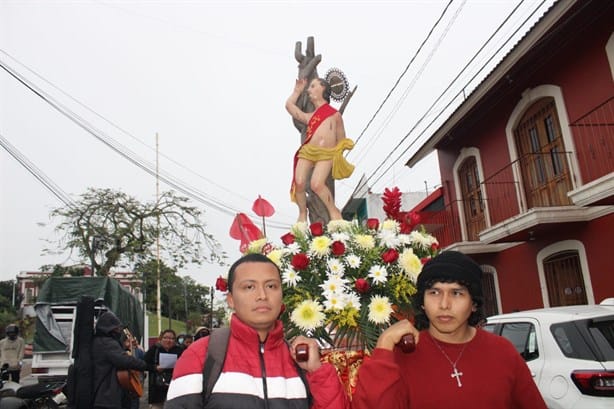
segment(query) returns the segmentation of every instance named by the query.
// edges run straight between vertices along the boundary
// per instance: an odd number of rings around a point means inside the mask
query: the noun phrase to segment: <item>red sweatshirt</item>
[[[479,329],[475,336],[466,346],[456,365],[458,372],[462,373],[459,386],[456,378],[452,376],[453,366],[436,345],[434,340],[426,330],[421,332],[419,342],[414,352],[405,354],[397,348],[393,351],[382,349],[375,349],[371,358],[363,363],[358,374],[358,383],[352,402],[353,409],[369,409],[373,408],[400,409],[417,408],[421,409],[464,408],[479,409],[506,408],[545,409],[546,406],[533,380],[526,364],[512,344],[504,338]],[[452,362],[456,361],[465,344],[448,344],[437,340]]]

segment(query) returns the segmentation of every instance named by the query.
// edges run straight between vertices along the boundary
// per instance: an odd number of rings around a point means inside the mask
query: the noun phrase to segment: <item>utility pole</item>
[[[214,288],[215,287],[211,286],[211,300],[210,313],[210,317],[209,328],[211,332],[213,329],[213,321],[214,295]]]
[[[161,299],[160,276],[160,249],[159,234],[160,224],[159,213],[157,216],[157,233],[156,246],[157,268],[157,315],[158,333],[161,333],[162,329],[161,318]],[[158,175],[159,169],[159,158],[158,151],[159,153],[158,133],[156,133],[156,204],[159,199],[159,179]]]

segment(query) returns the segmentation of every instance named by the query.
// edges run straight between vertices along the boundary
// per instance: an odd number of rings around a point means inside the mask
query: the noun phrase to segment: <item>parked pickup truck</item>
[[[34,336],[32,362],[32,374],[41,380],[65,378],[68,372],[68,368],[72,362],[73,340],[75,332],[75,320],[77,303],[82,296],[92,297],[95,301],[95,317],[107,310],[113,311],[128,328],[137,339],[141,339],[143,332],[143,311],[139,300],[116,280],[109,277],[51,277],[44,282],[34,307],[36,314],[36,331]]]

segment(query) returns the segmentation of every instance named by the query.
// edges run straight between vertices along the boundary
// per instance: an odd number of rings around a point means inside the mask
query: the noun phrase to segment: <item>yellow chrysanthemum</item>
[[[412,249],[406,249],[399,255],[398,263],[408,277],[415,283],[419,274],[422,270],[422,264],[420,258],[415,255]]]
[[[263,246],[267,243],[267,239],[266,238],[262,238],[262,239],[255,240],[249,243],[248,249],[248,253],[261,253],[262,251]]]
[[[315,255],[321,257],[326,256],[330,253],[330,249],[331,239],[326,236],[318,236],[313,239],[310,246],[310,252]]]
[[[335,232],[347,231],[351,229],[351,222],[344,220],[332,220],[327,224],[327,229],[330,233]]]
[[[390,315],[393,311],[388,297],[375,295],[371,299],[369,306],[368,320],[376,324],[380,324],[389,323]]]
[[[275,249],[268,253],[267,256],[270,260],[274,262],[278,267],[282,267],[282,257],[283,253],[281,249]]]
[[[374,237],[370,235],[360,234],[356,234],[354,238],[355,241],[357,245],[363,249],[368,250],[373,249],[375,246],[375,241]]]
[[[396,233],[399,229],[399,223],[395,220],[389,219],[387,219],[383,221],[381,226],[381,230],[385,230],[392,231]]]
[[[305,331],[315,330],[317,328],[322,326],[324,322],[325,316],[322,305],[315,301],[311,300],[306,300],[297,305],[297,307],[292,311],[290,319],[293,323]]]

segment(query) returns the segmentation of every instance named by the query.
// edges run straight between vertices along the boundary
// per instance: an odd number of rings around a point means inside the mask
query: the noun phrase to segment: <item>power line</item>
[[[68,194],[65,192],[43,172],[31,162],[0,133],[0,145],[31,174],[65,205],[72,208],[75,204]]]
[[[386,169],[371,184],[377,183],[409,150],[426,132],[445,111],[454,102],[475,79],[512,39],[535,13],[539,10],[546,0],[543,0],[517,28],[480,68],[466,83],[463,87],[444,107],[423,130],[410,143]],[[392,155],[399,148],[430,113],[433,108],[444,96],[447,92],[455,83],[486,46],[502,28],[525,0],[521,0],[517,5],[508,15],[499,26],[455,77],[438,97],[412,127],[408,132],[366,180],[366,183],[370,181]]]
[[[413,62],[424,46],[439,23],[442,19],[450,6],[454,0],[450,0],[437,20],[431,28],[429,32],[417,50],[404,70],[397,79],[395,83],[384,99],[380,104],[376,111],[370,119],[367,124],[363,130],[357,138],[355,144],[359,142],[363,135],[389,98],[400,82],[403,77],[409,69]]]
[[[447,36],[450,29],[458,17],[463,8],[466,3],[466,0],[464,0],[448,23],[429,53],[413,77],[401,96],[401,97],[396,103],[391,112],[387,116],[376,132],[376,136],[370,139],[368,145],[370,146],[376,143],[382,135],[385,129],[390,123],[403,104],[410,92],[421,77],[426,68],[434,56],[440,45]],[[362,151],[364,152],[356,161],[356,167],[360,163],[365,156],[369,153],[368,147]]]
[[[142,159],[137,155],[88,123],[87,121],[58,102],[52,97],[36,86],[5,63],[0,60],[0,67],[38,96],[58,111],[101,142],[130,162],[152,176],[157,177],[169,186],[186,195],[226,215],[233,216],[240,212],[240,210],[208,196],[202,192],[181,182],[176,178],[166,172],[160,174],[156,173],[154,165]],[[269,225],[274,228],[280,228],[287,229],[290,225],[273,221],[269,221]]]

